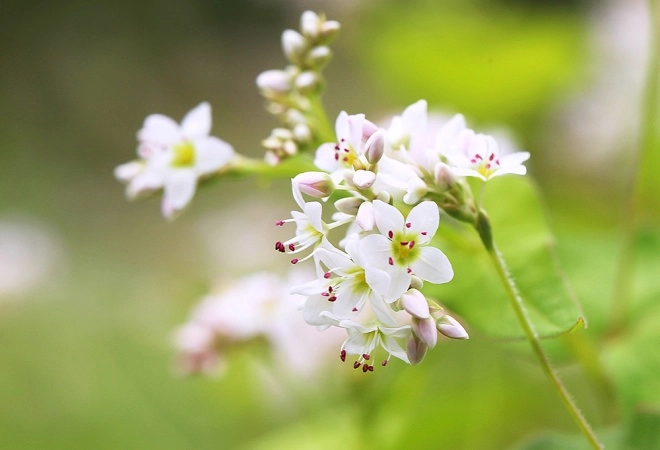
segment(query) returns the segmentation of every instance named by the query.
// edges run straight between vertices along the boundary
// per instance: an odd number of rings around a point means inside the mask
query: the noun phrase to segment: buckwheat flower
[[[198,179],[216,172],[228,163],[234,154],[233,148],[223,140],[209,135],[211,127],[211,107],[207,102],[203,102],[185,115],[180,125],[170,118],[159,114],[150,115],[145,120],[143,127],[138,133],[139,146],[137,151],[142,160],[127,163],[116,168],[115,173],[116,177],[127,184],[126,194],[130,200],[144,194],[163,188],[162,213],[166,218],[171,219],[187,205],[194,195]]]
[[[351,319],[356,317],[367,305],[379,320],[385,322],[392,322],[388,309],[381,296],[375,293],[371,286],[378,285],[381,290],[386,290],[390,283],[389,277],[385,272],[369,267],[364,267],[358,249],[358,242],[354,238],[346,243],[346,253],[337,249],[325,241],[322,247],[316,251],[317,259],[328,269],[318,279],[306,284],[292,288],[291,293],[308,296],[303,309],[303,317],[309,325],[322,326],[332,325],[338,320]]]
[[[529,152],[517,152],[509,154],[502,154],[500,147],[492,136],[476,133],[469,129],[465,129],[452,147],[446,150],[444,154],[448,159],[455,175],[460,176],[473,176],[486,181],[496,176],[507,174],[515,174],[522,175],[526,174],[526,168],[522,163],[530,158]]]
[[[362,366],[362,372],[369,372],[374,370],[375,354],[380,346],[386,353],[387,357],[380,362],[382,366],[386,365],[391,357],[393,356],[409,364],[410,361],[400,341],[405,342],[412,334],[410,325],[390,327],[383,324],[377,323],[362,324],[351,320],[342,320],[338,326],[346,329],[349,336],[343,345],[340,354],[342,361],[346,360],[347,355],[359,355],[353,366],[356,369]]]
[[[429,244],[439,225],[439,213],[437,205],[430,201],[424,201],[413,208],[405,219],[397,208],[376,199],[373,203],[376,225],[380,234],[371,234],[360,240],[359,250],[367,264],[386,271],[390,277],[391,282],[387,292],[380,292],[377,284],[371,288],[385,296],[386,301],[392,302],[398,299],[409,289],[413,274],[423,280],[436,284],[450,281],[454,275],[451,264],[443,252]]]

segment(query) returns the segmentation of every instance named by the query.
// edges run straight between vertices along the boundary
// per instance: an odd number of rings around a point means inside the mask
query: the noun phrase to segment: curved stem
[[[544,372],[559,395],[562,401],[585,437],[594,449],[600,449],[604,448],[577,406],[575,402],[553,368],[550,360],[541,345],[539,336],[531,320],[528,315],[522,299],[501,255],[497,249],[493,239],[489,220],[485,212],[480,211],[476,226],[482,241],[487,250],[506,292],[513,310],[528,341]]]

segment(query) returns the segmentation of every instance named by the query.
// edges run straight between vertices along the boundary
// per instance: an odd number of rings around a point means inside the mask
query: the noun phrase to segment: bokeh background
[[[261,71],[285,66],[279,43],[282,29],[296,28],[302,10],[324,11],[343,25],[327,75],[326,105],[331,118],[342,109],[381,121],[422,97],[440,114],[464,113],[473,127],[505,130],[518,147],[532,152],[528,170],[537,181],[565,270],[590,320],[586,341],[599,350],[606,380],[574,364],[568,340],[547,343],[565,380],[595,428],[613,442],[631,433],[619,424],[657,424],[653,414],[636,423],[634,410],[657,411],[660,381],[658,284],[660,237],[652,219],[639,239],[635,299],[622,326],[613,331],[613,290],[628,192],[626,184],[636,149],[649,36],[647,3],[640,0],[579,1],[470,0],[424,1],[270,1],[264,0],[70,1],[5,0],[0,7],[0,429],[1,448],[243,448],[247,449],[404,448],[474,449],[525,448],[585,448],[571,420],[523,344],[499,342],[475,332],[468,342],[442,342],[419,368],[394,363],[370,376],[355,373],[336,358],[310,353],[308,362],[323,369],[313,378],[282,369],[262,341],[231,352],[224,376],[180,378],[174,369],[173,330],[187,319],[189,309],[219,281],[284,264],[271,249],[275,234],[271,224],[292,209],[287,180],[223,179],[201,190],[183,216],[169,224],[160,216],[158,198],[128,204],[112,168],[135,157],[135,133],[147,115],[158,111],[178,120],[203,99],[214,105],[214,132],[246,155],[260,156],[260,142],[277,122],[266,113],[253,81]],[[568,435],[562,446],[542,441],[547,434]]]

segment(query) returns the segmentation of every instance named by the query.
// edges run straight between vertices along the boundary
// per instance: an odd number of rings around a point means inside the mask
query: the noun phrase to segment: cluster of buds
[[[286,158],[298,152],[299,147],[306,145],[313,141],[318,122],[315,98],[321,93],[324,84],[321,71],[331,58],[332,54],[329,44],[337,34],[340,27],[338,22],[326,19],[309,10],[301,16],[300,31],[285,30],[282,35],[282,47],[284,54],[290,63],[284,70],[267,70],[257,77],[256,83],[267,102],[266,108],[272,114],[279,118],[286,128],[278,128],[266,139],[262,143],[267,150],[266,161],[274,165]]]
[[[530,156],[526,151],[505,155],[492,137],[468,129],[462,115],[456,115],[435,133],[427,129],[427,103],[422,100],[411,105],[386,128],[380,128],[360,114],[340,113],[335,123],[336,141],[319,145],[314,159],[319,171],[301,173],[292,180],[292,192],[300,211],[293,211],[290,219],[277,221],[277,226],[290,222],[296,223],[295,236],[284,242],[278,241],[275,246],[278,251],[296,256],[291,263],[313,260],[318,277],[308,283],[293,287],[291,292],[307,297],[302,311],[305,322],[321,328],[336,327],[345,329],[348,335],[340,351],[340,359],[345,362],[349,355],[356,355],[353,366],[367,372],[373,371],[376,353],[384,351],[385,356],[379,363],[385,366],[392,356],[411,364],[420,363],[428,350],[436,345],[439,333],[449,338],[466,339],[469,335],[458,321],[446,313],[439,303],[423,294],[424,283],[439,284],[449,282],[453,276],[453,268],[444,253],[434,245],[433,238],[439,226],[441,210],[457,219],[476,224],[479,210],[465,177],[470,176],[486,181],[493,177],[507,173],[524,174],[526,170],[522,163]],[[336,245],[331,242],[330,231],[346,225],[345,232]],[[306,201],[304,195],[325,201]],[[323,211],[331,207],[335,210],[330,213]]]

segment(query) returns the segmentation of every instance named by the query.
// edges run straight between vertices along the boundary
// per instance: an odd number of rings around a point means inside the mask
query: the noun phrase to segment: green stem
[[[656,0],[648,0],[650,41],[649,58],[642,102],[639,145],[633,156],[624,199],[621,222],[621,239],[616,276],[613,289],[611,320],[611,331],[616,332],[624,327],[627,319],[629,303],[632,297],[635,253],[634,249],[637,230],[645,201],[644,197],[649,195],[644,186],[658,175],[650,163],[646,168],[645,163],[652,160],[658,145],[657,129],[660,117],[660,2]]]
[[[604,448],[582,414],[571,396],[553,368],[551,362],[541,346],[539,335],[527,313],[525,306],[514,282],[510,275],[503,259],[496,246],[492,236],[492,232],[489,220],[483,209],[479,214],[476,226],[478,232],[484,245],[487,250],[506,292],[513,310],[528,341],[544,372],[551,382],[565,406],[587,440],[594,449],[600,449]]]

